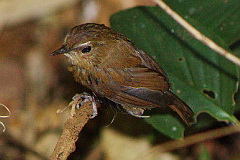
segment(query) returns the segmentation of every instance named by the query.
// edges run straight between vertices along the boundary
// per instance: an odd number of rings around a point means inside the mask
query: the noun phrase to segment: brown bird
[[[146,117],[142,115],[145,109],[151,109],[151,108],[168,106],[174,110],[182,118],[185,123],[190,124],[191,118],[194,114],[190,107],[178,97],[170,91],[170,84],[165,73],[153,59],[146,53],[133,45],[133,43],[123,35],[104,25],[92,23],[88,23],[73,27],[67,35],[64,43],[61,48],[53,52],[52,55],[63,54],[68,58],[72,65],[71,69],[77,82],[78,82],[92,90],[97,97],[104,97],[118,104],[120,104],[125,111],[130,114],[137,117]]]

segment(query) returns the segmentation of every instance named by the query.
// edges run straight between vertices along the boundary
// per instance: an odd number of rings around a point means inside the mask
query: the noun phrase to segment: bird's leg
[[[97,116],[98,112],[97,110],[98,106],[98,102],[95,96],[93,96],[85,92],[81,93],[83,94],[77,94],[73,97],[78,96],[82,97],[80,98],[83,99],[80,103],[81,106],[84,102],[91,100],[90,101],[92,102],[93,112],[92,116],[89,118],[92,119]],[[75,107],[78,109],[79,107],[79,105]]]
[[[93,112],[92,116],[89,118],[91,119],[97,116],[98,112],[97,113],[98,104],[97,106],[97,101],[95,97],[96,96],[93,96],[85,92],[84,92],[80,94],[75,94],[72,99],[73,99],[72,103],[71,101],[69,105],[73,106],[72,107],[71,111],[71,115],[75,114],[75,109],[79,109],[81,105],[85,102],[90,101],[92,102]]]
[[[85,92],[84,92],[80,94],[75,94],[72,99],[73,100],[69,103],[68,107],[67,105],[64,109],[60,109],[56,112],[59,113],[61,113],[67,109],[69,107],[71,107],[71,113],[70,111],[71,116],[75,115],[75,110],[80,108],[80,107],[83,103],[89,101],[89,99],[92,103],[93,109],[93,113],[91,117],[89,118],[91,119],[97,116],[98,112],[97,113],[98,104],[99,104],[95,96],[93,96]]]

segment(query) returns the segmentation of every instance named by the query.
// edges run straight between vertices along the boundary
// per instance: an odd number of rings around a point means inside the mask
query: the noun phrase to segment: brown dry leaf
[[[135,138],[124,135],[114,130],[108,128],[104,128],[102,131],[100,139],[100,143],[101,151],[105,154],[106,158],[106,160],[135,160],[139,159],[144,160],[152,160],[156,159],[167,160],[176,160],[180,159],[180,158],[170,153],[158,153],[156,152],[152,154],[147,157],[139,157],[139,155],[143,155],[144,152],[146,152],[152,148],[151,144],[150,143],[147,139],[146,137],[139,138]]]

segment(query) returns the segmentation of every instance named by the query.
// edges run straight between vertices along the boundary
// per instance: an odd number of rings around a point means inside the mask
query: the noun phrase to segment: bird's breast
[[[80,83],[84,86],[88,88],[94,92],[95,92],[96,95],[101,96],[105,96],[105,93],[103,93],[102,88],[105,85],[103,84],[109,83],[110,79],[106,72],[103,70],[97,67],[91,70],[86,70],[85,68],[75,67],[77,66],[73,67],[72,68],[70,71],[73,72],[75,80]]]

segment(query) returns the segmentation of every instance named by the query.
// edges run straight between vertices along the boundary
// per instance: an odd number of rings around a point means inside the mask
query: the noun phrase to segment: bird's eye
[[[82,49],[82,53],[89,53],[90,52],[92,47],[90,46],[88,46]]]

